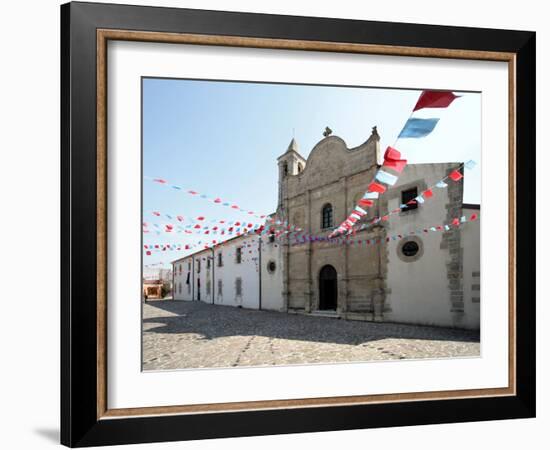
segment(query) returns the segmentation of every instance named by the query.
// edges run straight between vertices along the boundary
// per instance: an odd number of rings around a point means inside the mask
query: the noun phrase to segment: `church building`
[[[220,296],[211,287],[207,301],[203,289],[200,300],[220,304],[295,313],[321,315],[342,319],[406,323],[479,329],[480,303],[479,219],[438,233],[427,230],[430,226],[449,223],[455,218],[479,212],[479,205],[463,204],[463,178],[444,189],[438,189],[428,202],[405,205],[412,199],[461,166],[462,162],[411,164],[405,167],[396,184],[379,197],[358,224],[365,223],[390,211],[399,210],[389,219],[357,231],[349,244],[326,239],[348,216],[363,195],[380,166],[380,138],[375,127],[365,143],[349,149],[343,139],[326,132],[325,137],[314,146],[307,159],[302,156],[294,139],[277,161],[279,174],[277,210],[274,217],[321,239],[296,243],[289,234],[249,234],[173,262],[174,286],[185,280],[187,290],[181,294],[175,289],[174,299],[198,300],[195,290],[201,275],[193,265],[196,260],[210,256],[215,263],[217,252],[225,252],[231,255],[226,266],[213,267],[223,279]],[[234,256],[244,249],[254,254],[245,263],[249,270]],[[375,240],[376,245],[360,245]],[[427,231],[412,234],[413,229]],[[180,266],[189,269],[177,271]]]

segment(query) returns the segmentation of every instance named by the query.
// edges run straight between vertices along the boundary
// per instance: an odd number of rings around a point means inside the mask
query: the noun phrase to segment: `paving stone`
[[[379,360],[466,357],[475,357],[480,355],[479,333],[457,329],[359,321],[337,320],[330,318],[266,311],[260,311],[194,302],[162,300],[145,303],[143,310],[143,370],[156,370],[197,368],[332,363],[370,361]]]

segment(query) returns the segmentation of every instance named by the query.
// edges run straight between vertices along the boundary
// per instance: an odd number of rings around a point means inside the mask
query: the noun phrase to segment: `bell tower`
[[[283,205],[284,200],[286,196],[286,187],[288,178],[290,177],[299,175],[305,168],[306,164],[306,160],[298,153],[298,146],[295,138],[292,138],[286,152],[277,159],[279,170],[279,174],[278,205],[277,209],[280,210]]]

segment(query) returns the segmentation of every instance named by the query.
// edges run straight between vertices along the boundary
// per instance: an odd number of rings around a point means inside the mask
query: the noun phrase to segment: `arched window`
[[[288,175],[288,163],[286,162],[284,162],[283,167],[283,175],[286,176]]]
[[[298,163],[297,167],[298,173],[301,173],[303,170],[303,165],[300,163]]]
[[[330,204],[325,204],[322,209],[321,222],[321,229],[325,229],[333,227],[333,209],[331,204],[329,203]]]

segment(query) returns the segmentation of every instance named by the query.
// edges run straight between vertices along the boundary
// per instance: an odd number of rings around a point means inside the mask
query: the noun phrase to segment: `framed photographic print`
[[[62,100],[62,380],[62,443],[71,447],[532,417],[535,413],[535,306],[534,299],[535,33],[529,32],[69,2],[61,7]]]

